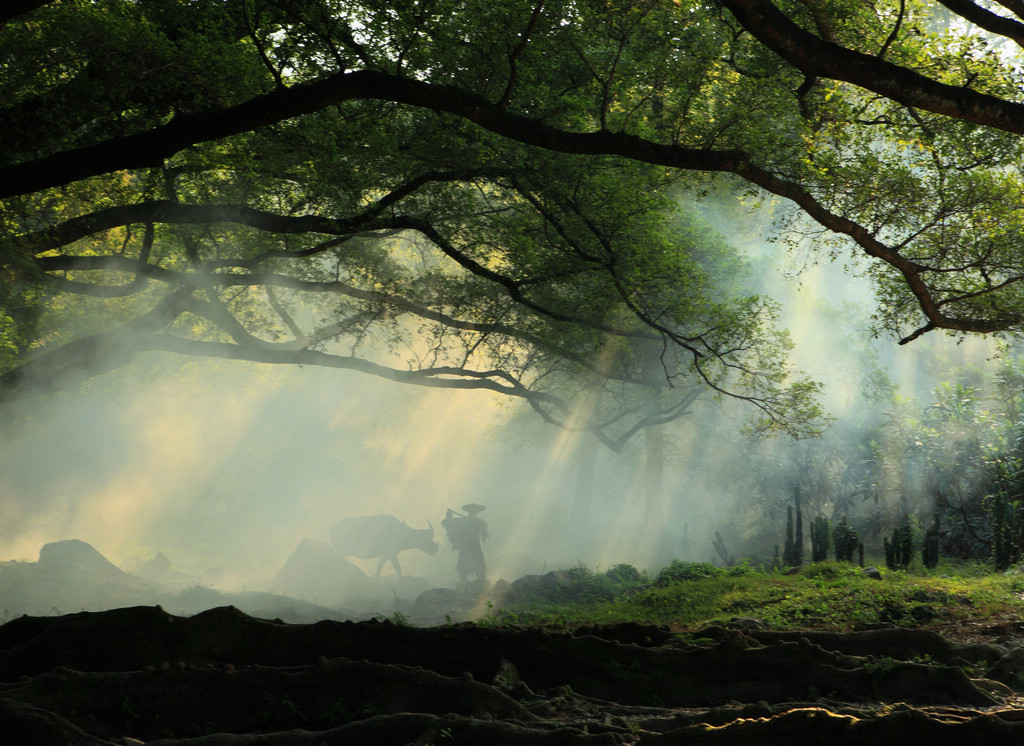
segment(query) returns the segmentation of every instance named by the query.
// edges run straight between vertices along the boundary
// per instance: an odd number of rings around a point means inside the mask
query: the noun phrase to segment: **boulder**
[[[39,568],[53,568],[82,570],[97,579],[118,581],[125,579],[126,574],[107,559],[87,542],[75,539],[47,543],[41,548],[38,562]]]
[[[335,604],[348,596],[366,594],[373,582],[363,571],[340,555],[335,549],[326,543],[307,538],[303,539],[272,580],[269,586],[276,591],[330,605]]]

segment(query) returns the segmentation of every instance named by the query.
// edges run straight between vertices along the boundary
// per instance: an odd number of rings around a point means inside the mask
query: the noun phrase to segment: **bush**
[[[662,568],[656,577],[654,583],[655,587],[665,587],[679,582],[697,580],[717,576],[723,574],[723,570],[709,563],[686,562],[679,560],[673,560],[671,564]]]
[[[529,583],[522,583],[523,578],[512,585],[520,594],[519,603],[539,602],[544,603],[571,604],[607,602],[632,593],[647,585],[645,574],[631,565],[623,563],[601,573],[596,573],[582,565],[563,570],[553,571],[543,576],[537,576]]]
[[[647,581],[646,573],[643,572],[631,565],[626,563],[619,563],[608,570],[603,574],[611,581],[628,586],[644,585]]]

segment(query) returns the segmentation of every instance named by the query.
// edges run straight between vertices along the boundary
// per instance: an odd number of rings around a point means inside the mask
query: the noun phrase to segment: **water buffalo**
[[[398,575],[402,575],[398,559],[399,552],[410,549],[418,549],[433,556],[440,547],[434,540],[434,528],[428,521],[429,529],[414,529],[388,513],[372,516],[356,516],[344,518],[331,527],[330,534],[333,546],[344,557],[354,556],[362,559],[379,558],[376,574],[378,578],[385,563],[389,560]]]

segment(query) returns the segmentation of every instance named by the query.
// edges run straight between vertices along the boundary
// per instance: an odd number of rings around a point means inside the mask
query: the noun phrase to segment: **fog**
[[[491,537],[485,548],[494,577],[586,562],[642,561],[641,553],[584,546],[568,537],[566,527],[575,480],[573,439],[494,395],[403,386],[356,373],[310,368],[278,368],[226,361],[178,361],[165,356],[93,380],[86,391],[55,395],[6,420],[0,458],[0,539],[6,559],[35,560],[42,543],[71,538],[85,540],[118,565],[164,553],[178,570],[217,586],[251,587],[272,577],[304,537],[329,543],[328,527],[344,516],[391,513],[416,528],[438,527],[447,510],[471,502],[483,503]],[[630,468],[628,460],[608,454],[594,505],[600,523],[620,512],[629,512]],[[400,555],[406,572],[452,584],[456,557],[448,546],[432,557],[413,550]],[[350,559],[372,575],[377,561]],[[612,531],[601,540],[616,540]]]
[[[765,526],[765,513],[748,504],[752,453],[801,447],[785,440],[753,445],[739,434],[745,412],[736,404],[702,401],[667,430],[664,521],[655,536],[645,526],[642,438],[634,438],[620,454],[600,448],[588,525],[573,523],[572,506],[577,481],[579,437],[542,423],[525,405],[490,393],[417,388],[354,372],[182,358],[148,352],[126,368],[91,379],[82,389],[32,398],[5,409],[0,439],[0,560],[35,561],[43,544],[66,539],[82,539],[125,570],[164,554],[182,581],[223,589],[275,589],[273,578],[304,539],[329,544],[329,527],[343,517],[390,513],[417,529],[433,525],[441,550],[432,557],[413,549],[399,555],[406,575],[422,579],[425,587],[455,587],[457,558],[439,526],[447,511],[471,502],[482,504],[490,536],[484,547],[490,581],[580,565],[599,571],[624,562],[653,572],[672,559],[718,562],[710,540],[720,530],[736,558],[771,551],[765,544],[784,535],[784,525]],[[825,405],[838,424],[864,414],[864,374],[879,365],[904,395],[924,393],[955,366],[986,361],[993,348],[988,340],[957,341],[934,334],[902,348],[891,339],[872,339],[866,332],[871,306],[870,286],[833,264],[807,265],[799,255],[773,259],[763,289],[784,304],[784,324],[794,334],[794,364],[825,383]],[[753,259],[778,255],[778,249],[732,236]],[[348,559],[372,577],[377,560]]]

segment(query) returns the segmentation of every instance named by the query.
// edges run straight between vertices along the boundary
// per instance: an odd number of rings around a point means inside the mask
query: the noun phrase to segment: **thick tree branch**
[[[168,269],[133,258],[118,254],[116,255],[98,255],[80,256],[66,255],[47,257],[40,257],[35,260],[36,266],[42,271],[48,273],[66,271],[114,271],[130,273],[169,283],[180,281],[184,273]],[[77,292],[89,295],[88,291],[80,288]],[[78,282],[71,286],[75,287],[87,284]]]
[[[535,119],[511,113],[481,97],[456,87],[435,85],[377,71],[365,70],[348,73],[338,73],[316,82],[280,89],[225,109],[176,117],[169,123],[135,135],[112,139],[93,146],[58,153],[42,159],[0,167],[0,199],[29,193],[118,170],[157,167],[166,159],[189,146],[228,137],[301,115],[313,113],[348,100],[382,100],[451,113],[511,139],[552,150],[581,154],[619,154],[645,162],[709,171],[729,170],[724,166],[746,157],[738,151],[712,151],[656,144],[628,134],[603,131],[585,133],[567,132]]]
[[[128,363],[141,352],[162,351],[203,357],[250,361],[278,365],[307,365],[356,371],[398,382],[428,387],[465,390],[487,390],[528,400],[536,406],[551,406],[564,410],[568,407],[563,400],[549,393],[530,390],[511,374],[501,370],[479,371],[461,368],[441,367],[416,370],[398,370],[356,357],[337,355],[306,349],[295,349],[285,345],[248,345],[185,339],[167,334],[145,332],[144,326],[168,324],[175,304],[167,302],[144,324],[131,323],[115,331],[89,336],[44,352],[0,377],[0,402],[10,399],[26,381],[43,390],[54,390],[71,386],[87,377],[114,370]]]
[[[126,339],[140,338],[163,329],[186,310],[193,288],[181,288],[168,295],[151,310],[112,331],[89,336],[67,343],[41,350],[22,364],[0,376],[0,402],[10,399],[19,387],[27,383],[43,389],[59,389],[74,385],[94,375],[116,369],[130,361],[135,354],[123,344]]]
[[[929,322],[938,328],[987,333],[1020,323],[1020,319],[982,319],[949,317],[939,311],[919,267],[873,237],[868,229],[828,211],[804,188],[760,168],[742,151],[708,151],[654,143],[623,132],[570,132],[507,111],[469,92],[373,71],[338,74],[314,83],[277,91],[222,111],[182,117],[148,132],[29,163],[0,168],[0,196],[19,194],[116,169],[150,165],[188,145],[230,135],[264,124],[316,110],[348,98],[384,99],[448,112],[468,119],[498,134],[539,147],[570,153],[616,155],[647,163],[691,170],[731,172],[771,192],[794,201],[821,225],[851,238],[869,255],[884,260],[903,274]],[[790,55],[792,61],[810,74],[873,82],[873,88],[901,100],[903,87],[921,94],[908,96],[907,104],[928,107],[919,99],[931,97],[934,109],[950,113],[935,102],[958,103],[953,112],[975,111],[972,121],[1002,123],[1005,129],[1024,132],[1024,106],[940,84],[886,62],[824,42],[798,27],[764,0],[722,0],[728,7],[747,12],[740,22],[756,25],[766,44]],[[164,201],[111,209],[108,223],[124,224],[129,218],[117,211],[134,211],[133,223],[161,219],[173,222],[234,222],[285,233],[320,232],[335,235],[357,229],[421,227],[412,221],[391,220],[375,225],[365,214],[360,225],[355,219],[337,220],[315,216],[276,216],[246,207],[228,205],[197,207]],[[496,276],[488,278],[505,286],[512,297],[523,297],[511,279]],[[96,226],[64,225],[66,231],[94,231]],[[471,270],[484,277],[495,274],[478,265]],[[887,73],[889,82],[878,82],[879,71]],[[51,244],[63,242],[68,236],[54,236]],[[469,269],[466,260],[452,256]],[[818,53],[807,52],[805,42]],[[82,220],[98,220],[96,214]]]
[[[358,219],[331,219],[314,215],[296,216],[282,216],[238,205],[188,205],[166,200],[109,209],[71,220],[51,230],[35,234],[29,239],[38,251],[46,251],[74,239],[115,226],[144,221],[206,224],[231,222],[282,234],[300,234],[311,232],[329,234],[345,234],[354,230],[393,229],[413,230],[422,234],[466,270],[503,288],[513,300],[534,312],[559,322],[578,323],[578,319],[535,302],[522,291],[522,281],[510,278],[484,266],[456,248],[427,221],[400,217],[366,221],[360,225]],[[37,266],[44,271],[95,269],[113,269],[128,271],[158,279],[170,279],[168,272],[152,265],[140,263],[119,255],[102,257],[94,256],[81,257],[63,256],[37,258]],[[635,332],[603,325],[600,330],[618,336],[642,336]],[[67,289],[82,293],[89,292],[86,286],[73,286],[64,281]],[[117,294],[117,288],[110,290],[96,289],[95,295],[106,293]],[[230,276],[224,275],[218,282],[230,283]],[[307,251],[293,256],[306,256]]]
[[[23,235],[16,239],[17,246],[26,254],[38,254],[58,249],[82,238],[114,228],[140,223],[200,224],[235,223],[270,232],[293,235],[313,232],[331,235],[345,235],[376,230],[405,229],[406,225],[386,221],[374,222],[381,214],[421,188],[432,183],[450,183],[484,177],[490,178],[505,175],[506,171],[494,169],[427,171],[397,186],[361,212],[351,217],[336,219],[314,215],[298,216],[285,216],[236,204],[214,204],[192,205],[172,200],[155,200],[107,208],[73,218],[46,229]],[[283,257],[308,256],[327,247],[299,252],[277,252],[266,256]]]
[[[929,269],[909,259],[878,239],[865,227],[847,218],[832,213],[819,202],[801,185],[781,179],[763,170],[752,167],[734,171],[740,176],[774,194],[785,197],[795,203],[819,224],[835,233],[847,235],[868,255],[880,259],[898,271],[918,303],[931,328],[980,333],[991,333],[1005,330],[1020,324],[1023,320],[1018,316],[1011,316],[994,319],[948,316],[941,310],[940,303],[934,296],[933,290],[925,281],[923,276]],[[901,340],[901,345],[909,342],[919,334]]]
[[[1021,0],[995,0],[997,4],[1005,8],[1016,15],[1019,18],[1024,19],[1024,2]]]
[[[364,289],[339,281],[312,281],[275,273],[224,274],[214,272],[208,275],[207,281],[219,287],[265,287],[270,294],[275,287],[299,292],[338,294],[368,303],[375,307],[390,307],[453,329],[484,335],[498,334],[526,342],[539,349],[549,350],[596,374],[602,374],[588,359],[570,350],[553,348],[545,339],[510,325],[461,319],[412,301],[398,294]],[[71,256],[41,257],[35,261],[43,272],[72,271],[119,271],[172,284],[186,284],[190,282],[188,273],[165,269],[120,255],[102,256]],[[112,287],[51,277],[63,291],[98,297],[122,297],[129,288],[141,289],[137,282]],[[303,335],[292,328],[293,335],[305,345],[333,335],[318,333]],[[217,318],[191,304],[188,309],[220,325]],[[580,324],[580,320],[567,317],[561,321],[567,324]],[[617,376],[618,380],[632,382],[628,377]]]
[[[316,215],[286,216],[235,204],[190,205],[171,200],[155,200],[136,204],[117,206],[67,220],[49,229],[26,235],[17,239],[20,248],[35,254],[54,250],[80,239],[112,228],[145,222],[180,224],[210,225],[220,223],[233,223],[279,234],[294,235],[309,233],[320,233],[328,235],[344,235],[359,231],[408,227],[391,220],[373,222],[378,210],[374,209],[353,217],[336,219]],[[307,256],[305,252],[297,252],[286,256]]]
[[[954,13],[982,28],[995,34],[1012,40],[1019,46],[1024,46],[1024,25],[1020,22],[994,13],[970,0],[937,0],[943,5]]]
[[[768,0],[719,0],[751,35],[807,75],[841,80],[874,92],[905,105],[1016,134],[1024,134],[1024,104],[1009,101],[963,87],[937,82],[917,72],[869,55],[828,42],[800,27]]]

